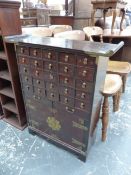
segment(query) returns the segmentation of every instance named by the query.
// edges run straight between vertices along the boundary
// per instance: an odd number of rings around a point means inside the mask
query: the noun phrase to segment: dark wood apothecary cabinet
[[[95,139],[96,127],[98,121],[101,104],[101,95],[99,91],[103,86],[106,73],[106,69],[109,56],[113,55],[123,44],[116,45],[77,41],[71,41],[62,39],[50,38],[42,38],[27,36],[20,36],[18,37],[8,37],[6,42],[12,42],[16,43],[17,62],[19,68],[19,72],[26,110],[28,121],[28,125],[30,133],[36,133],[41,135],[48,140],[59,146],[76,154],[81,160],[85,161],[88,150]]]

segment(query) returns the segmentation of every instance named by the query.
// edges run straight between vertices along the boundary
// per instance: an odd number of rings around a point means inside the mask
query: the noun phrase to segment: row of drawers
[[[40,49],[28,48],[18,47],[17,52],[20,58],[20,63],[30,64],[29,63],[30,61],[30,57],[32,61],[32,57],[35,58],[37,58],[37,62],[34,62],[35,66],[37,64],[39,64],[41,65],[42,58],[45,59],[55,61],[71,64],[74,64],[80,66],[87,66],[92,67],[96,66],[96,58],[88,56],[89,55],[83,54],[78,54],[72,53],[66,52],[68,53],[60,52],[56,52],[52,50],[46,49],[44,50],[43,48],[42,50]],[[38,61],[39,58],[39,63]],[[29,51],[30,49],[30,53]]]

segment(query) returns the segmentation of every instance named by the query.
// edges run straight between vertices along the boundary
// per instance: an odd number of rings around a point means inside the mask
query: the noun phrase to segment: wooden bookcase
[[[16,1],[15,1],[3,0],[5,1],[0,1],[0,101],[2,108],[3,114],[3,120],[18,128],[19,129],[23,130],[26,126],[26,117],[24,105],[22,95],[19,77],[17,64],[14,44],[9,44],[5,42],[4,41],[4,37],[7,36],[14,35],[18,35],[22,33],[21,30],[21,25],[19,13],[20,2]]]

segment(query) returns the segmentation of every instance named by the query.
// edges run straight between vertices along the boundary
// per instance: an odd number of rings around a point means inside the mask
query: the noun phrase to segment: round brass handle
[[[38,66],[38,61],[35,61],[34,64],[36,66]]]
[[[38,100],[40,100],[42,98],[38,96]]]
[[[50,71],[52,68],[52,64],[49,64],[48,67]]]
[[[25,67],[24,70],[25,74],[27,71],[27,69]]]
[[[68,83],[68,78],[65,78],[64,83]]]
[[[49,52],[47,57],[50,59],[52,55],[51,52]]]
[[[49,87],[50,87],[51,90],[53,87],[54,87],[52,83],[51,83]]]
[[[51,80],[55,78],[54,77],[51,73],[50,75],[50,78]]]
[[[82,74],[84,76],[86,76],[87,72],[85,69]]]
[[[41,89],[38,88],[38,94],[42,93],[41,92]]]
[[[25,63],[26,59],[24,58],[22,58],[22,63]]]
[[[65,62],[68,62],[69,58],[69,56],[67,55],[65,55],[65,60],[64,58]]]
[[[82,109],[86,106],[85,105],[84,103],[81,103],[80,106]]]
[[[64,94],[68,94],[68,90],[67,87],[64,91]]]
[[[50,95],[52,99],[54,96],[54,94],[52,93]]]
[[[36,83],[39,84],[40,84],[40,80],[37,80]]]
[[[66,103],[68,103],[68,98],[65,98],[64,101]]]
[[[84,65],[88,65],[87,64],[88,59],[86,58],[84,58],[83,63]]]
[[[24,53],[24,48],[21,48],[20,51],[22,53]]]
[[[31,89],[29,88],[31,87],[27,86],[27,90]]]
[[[38,76],[39,75],[39,71],[36,70],[35,75]]]
[[[28,77],[25,77],[25,81],[28,81]]]
[[[82,85],[82,88],[86,88],[86,84],[85,81]]]
[[[34,56],[37,56],[37,50],[34,50],[33,53]]]
[[[85,93],[82,93],[81,95],[81,99],[82,97],[84,100],[85,96]]]
[[[64,70],[65,73],[69,72],[68,71],[68,67],[65,67]]]

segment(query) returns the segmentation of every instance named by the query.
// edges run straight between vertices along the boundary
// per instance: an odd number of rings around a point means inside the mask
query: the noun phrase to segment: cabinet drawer
[[[32,97],[33,95],[33,89],[32,85],[24,85],[26,84],[22,85],[22,89],[24,93],[25,96]]]
[[[75,91],[74,89],[68,87],[60,86],[59,88],[59,92],[61,95],[74,97]]]
[[[22,75],[21,74],[21,79],[23,83],[28,84],[32,84],[32,78],[30,76]]]
[[[42,53],[42,57],[45,59],[52,60],[56,60],[56,54],[54,50],[46,50],[48,49],[44,50],[43,48]]]
[[[75,98],[80,99],[84,101],[91,102],[91,95],[89,93],[82,91],[76,90]]]
[[[73,87],[75,86],[75,82],[74,78],[69,77],[61,75],[59,75],[59,80],[61,85],[63,85]]]
[[[33,67],[42,69],[43,67],[43,61],[42,60],[34,59],[30,59],[31,66]]]
[[[90,83],[83,80],[77,79],[76,82],[76,89],[77,89],[89,92],[93,92],[94,88],[93,90],[94,86],[93,88],[93,83]]]
[[[18,64],[29,65],[29,58],[24,56],[18,56]]]
[[[17,52],[18,54],[29,55],[29,48],[24,46],[19,46],[18,44],[17,48]]]
[[[74,74],[74,66],[72,65],[64,64],[60,64],[59,62],[58,69],[59,73],[62,74],[73,76]]]
[[[28,75],[30,74],[30,68],[27,66],[21,65],[19,66],[20,72],[20,73]]]
[[[59,54],[59,60],[57,61],[64,63],[72,64],[76,64],[76,60],[75,55],[71,53],[66,53],[62,52],[60,53]]]
[[[31,72],[32,76],[35,77],[43,79],[41,78],[43,78],[43,74],[42,70],[38,69],[33,69],[32,67]]]
[[[74,99],[72,98],[61,95],[60,96],[60,102],[64,104],[69,106],[74,107]]]
[[[45,88],[44,85],[44,81],[40,79],[37,79],[33,78],[33,85],[37,87],[40,87]]]
[[[42,57],[42,53],[41,49],[37,48],[30,48],[30,56],[41,58]]]
[[[50,61],[44,61],[44,66],[43,64],[44,70],[47,70],[51,72],[56,72],[57,70],[57,66],[56,62]]]
[[[36,87],[34,87],[34,93],[36,96],[45,97],[45,89]]]
[[[95,70],[90,68],[78,67],[76,67],[76,74],[75,72],[76,77],[78,77],[86,80],[89,81],[93,82],[94,80]]]
[[[46,90],[48,90],[52,92],[54,92],[58,91],[58,88],[56,84],[51,82],[46,82]]]
[[[54,101],[58,101],[59,100],[59,96],[57,92],[46,91],[47,97],[49,100]]]
[[[96,58],[95,57],[91,57],[87,55],[77,55],[77,65],[80,66],[87,66],[92,67],[96,66]]]
[[[57,74],[51,72],[47,72],[45,71],[44,70],[43,75],[44,80],[52,82],[58,82],[58,78]]]

